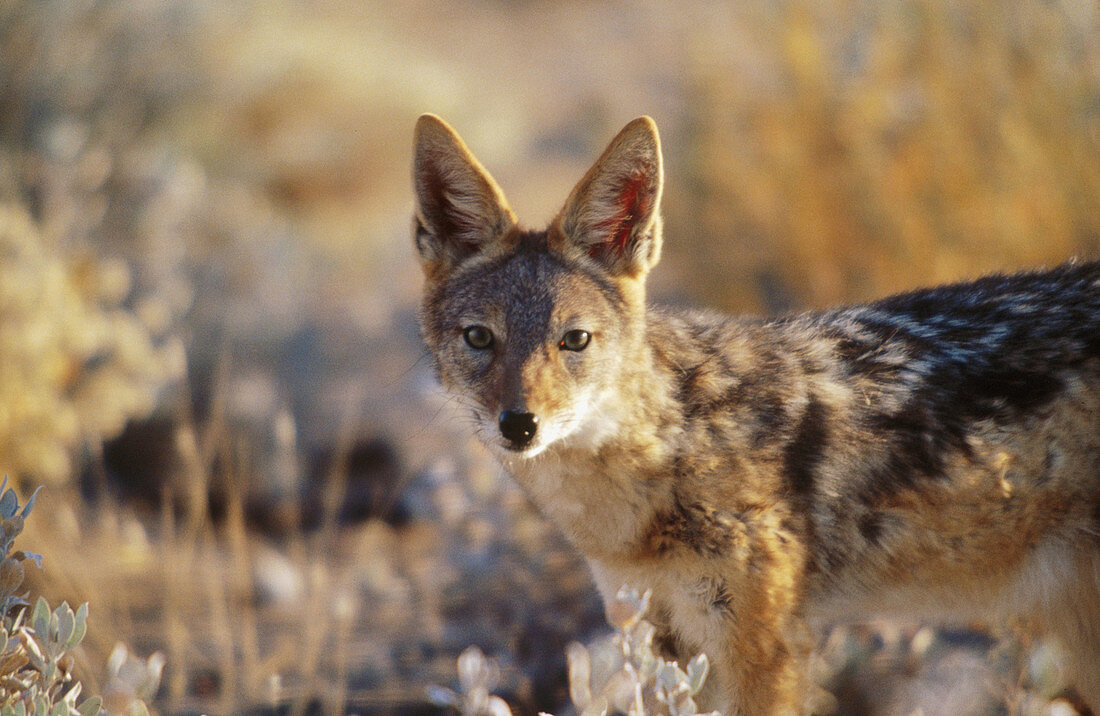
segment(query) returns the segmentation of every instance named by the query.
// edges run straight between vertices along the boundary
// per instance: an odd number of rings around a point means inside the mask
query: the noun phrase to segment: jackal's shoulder
[[[868,382],[927,390],[988,390],[1011,402],[1027,403],[1029,396],[1009,390],[1038,391],[1061,371],[1084,369],[1100,359],[1100,261],[1067,263],[1051,270],[994,276],[896,295],[876,302],[767,320],[725,316],[711,312],[650,309],[647,339],[659,361],[681,374],[685,398],[723,375],[743,377],[749,372],[768,382],[782,384],[798,378],[811,383],[822,380]],[[964,377],[979,381],[967,388]]]

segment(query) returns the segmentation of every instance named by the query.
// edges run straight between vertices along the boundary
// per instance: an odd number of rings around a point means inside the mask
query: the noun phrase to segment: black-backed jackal
[[[625,584],[653,591],[651,615],[663,646],[681,659],[704,650],[712,661],[710,707],[750,715],[807,712],[805,665],[814,631],[838,621],[885,613],[937,620],[1000,620],[1020,615],[1063,642],[1073,683],[1093,709],[1100,709],[1100,262],[1070,263],[1046,272],[1000,276],[901,295],[866,305],[763,321],[646,307],[644,284],[661,251],[662,158],[655,124],[643,117],[626,126],[571,194],[547,230],[521,228],[494,181],[443,121],[425,114],[415,131],[415,242],[426,277],[421,327],[441,383],[472,412],[478,435],[542,510],[585,555],[605,598]]]

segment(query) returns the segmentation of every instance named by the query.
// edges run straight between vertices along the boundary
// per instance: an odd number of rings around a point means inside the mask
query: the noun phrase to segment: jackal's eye
[[[493,335],[490,329],[484,326],[478,325],[473,325],[464,329],[463,335],[465,340],[469,346],[475,349],[481,350],[489,348],[493,342]]]
[[[581,351],[585,349],[589,343],[591,337],[589,332],[577,329],[566,332],[559,343],[559,349],[573,351]]]

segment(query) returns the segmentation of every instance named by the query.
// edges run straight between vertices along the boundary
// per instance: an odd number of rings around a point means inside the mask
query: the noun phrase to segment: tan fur
[[[1022,615],[1066,645],[1075,686],[1096,709],[1100,701],[1100,264],[1065,265],[1048,273],[995,277],[834,311],[762,322],[646,307],[644,278],[660,256],[661,156],[655,125],[647,117],[629,123],[578,185],[546,232],[520,228],[492,179],[440,119],[426,115],[418,124],[414,173],[417,197],[416,242],[427,278],[420,322],[440,380],[470,410],[478,434],[541,509],[583,553],[605,598],[624,585],[653,590],[651,615],[662,643],[680,659],[705,650],[714,665],[706,699],[731,714],[809,713],[814,692],[804,673],[813,638],[833,623],[884,614],[941,621],[1000,620]],[[566,337],[581,330],[591,339],[580,349],[566,348]]]

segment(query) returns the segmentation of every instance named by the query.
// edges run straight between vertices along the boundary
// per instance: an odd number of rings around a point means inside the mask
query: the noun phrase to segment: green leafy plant
[[[456,691],[442,687],[430,687],[428,691],[429,697],[435,705],[457,709],[466,716],[511,716],[512,712],[505,701],[490,692],[496,687],[499,680],[499,669],[494,661],[486,657],[479,647],[472,646],[465,649],[458,659],[459,690]]]
[[[649,606],[650,591],[639,594],[636,590],[623,587],[608,605],[608,617],[616,631],[610,641],[610,655],[605,657],[601,675],[593,666],[593,658],[588,647],[576,642],[571,643],[567,649],[568,668],[571,699],[581,716],[603,716],[609,713],[624,713],[630,716],[694,716],[699,713],[694,698],[702,688],[710,666],[704,653],[698,654],[682,669],[676,661],[668,661],[652,648],[656,628],[643,618]]]
[[[615,632],[608,641],[591,648],[597,652],[595,659],[589,648],[578,642],[569,643],[567,654],[570,698],[580,716],[606,716],[610,714],[625,714],[629,716],[695,716],[699,714],[694,698],[702,688],[708,672],[708,658],[701,652],[682,669],[677,662],[664,659],[652,646],[656,628],[643,618],[648,609],[651,593],[623,587],[608,606],[608,615]],[[511,716],[511,711],[504,700],[491,693],[499,679],[499,668],[478,649],[473,646],[466,649],[458,659],[459,691],[436,686],[429,689],[429,697],[435,704],[456,709],[466,716]],[[708,712],[705,716],[717,716],[717,712]],[[593,668],[596,661],[601,668]]]
[[[41,566],[41,556],[13,548],[15,539],[22,531],[27,517],[34,505],[38,490],[20,507],[17,496],[4,479],[0,486],[0,716],[23,716],[29,714],[56,716],[95,716],[108,713],[100,696],[92,696],[80,701],[83,685],[72,676],[73,658],[68,654],[82,642],[87,629],[88,605],[84,604],[74,610],[65,602],[52,611],[45,598],[39,597],[32,611],[23,595],[17,593],[24,579],[24,562],[29,559]],[[113,698],[109,712],[138,716],[149,714],[142,697],[151,698],[158,684],[164,657],[152,656],[145,668],[131,667],[137,678],[128,679],[139,685],[129,690],[115,687],[114,693],[123,698]],[[109,687],[117,681],[122,666],[129,658],[124,649],[113,669]]]
[[[166,660],[163,654],[157,652],[144,660],[131,653],[124,644],[118,643],[113,649],[107,664],[108,678],[103,690],[102,699],[104,708],[110,714],[126,714],[130,716],[143,716],[149,713],[145,702],[153,700],[159,687],[162,673]]]

